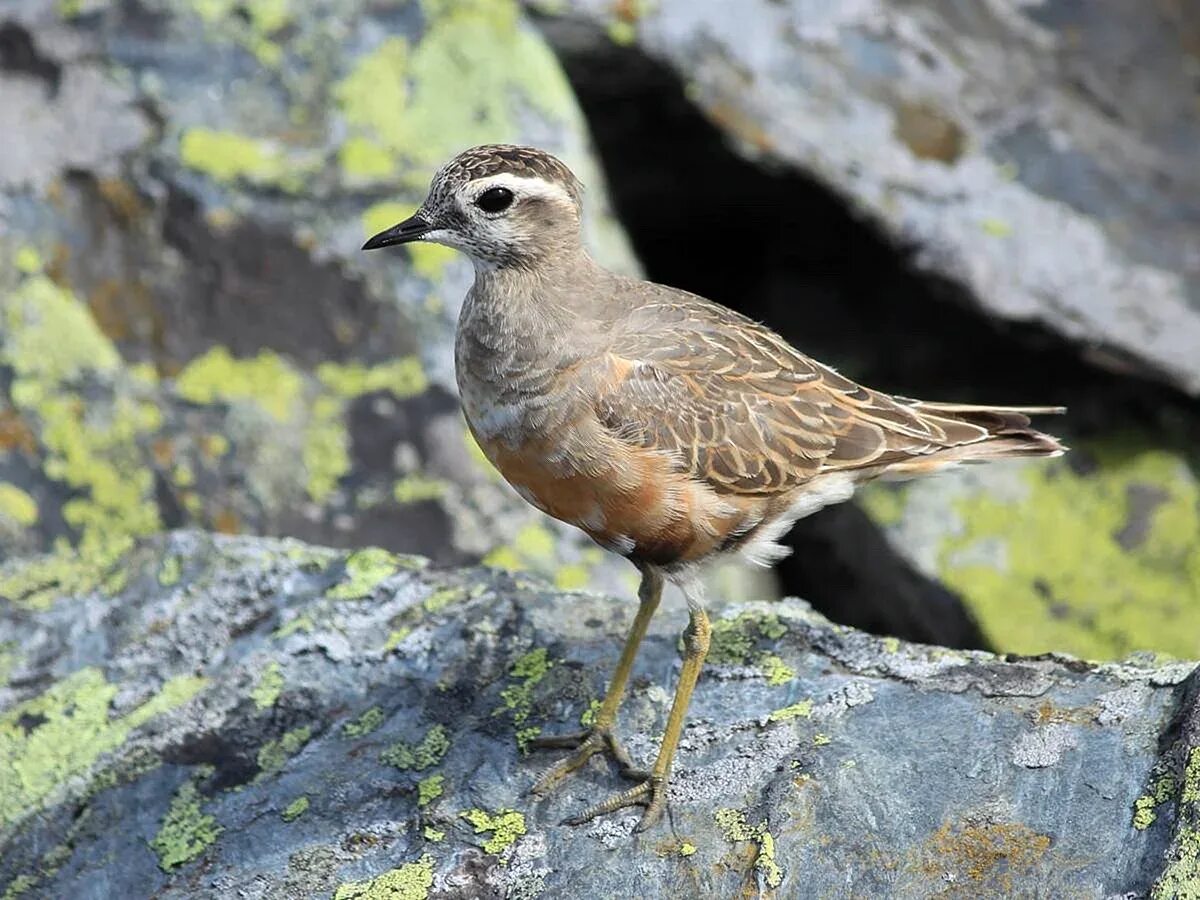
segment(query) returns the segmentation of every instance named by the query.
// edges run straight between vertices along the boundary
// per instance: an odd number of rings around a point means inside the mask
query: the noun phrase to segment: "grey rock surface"
[[[1005,320],[1036,321],[1074,340],[1094,362],[1153,374],[1193,394],[1200,393],[1200,172],[1195,163],[1200,127],[1195,85],[1200,73],[1200,7],[1185,3],[1141,4],[1047,0],[1023,3],[855,2],[672,0],[643,4],[588,0],[528,4],[553,15],[581,15],[604,27],[597,39],[632,43],[676,69],[690,98],[752,159],[802,170],[832,187],[901,246],[914,248],[917,266],[965,287],[967,296],[988,314]]]
[[[907,645],[831,625],[797,601],[719,608],[713,648],[681,745],[668,820],[653,832],[633,836],[634,812],[573,829],[555,823],[621,784],[614,772],[594,762],[560,794],[538,803],[522,794],[550,758],[517,749],[532,733],[575,729],[602,691],[632,606],[600,595],[556,592],[540,580],[477,569],[438,570],[419,559],[365,550],[351,555],[292,542],[182,532],[146,539],[108,570],[52,569],[56,559],[0,567],[0,887],[7,897],[517,897],[608,896],[1194,897],[1200,863],[1200,720],[1194,664],[1137,659],[1102,666],[1056,657],[1007,659]],[[649,760],[668,706],[683,610],[667,603],[642,651],[619,727],[636,760]]]

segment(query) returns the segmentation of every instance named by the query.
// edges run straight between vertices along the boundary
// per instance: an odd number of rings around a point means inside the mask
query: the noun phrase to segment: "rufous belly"
[[[563,443],[544,439],[528,440],[515,449],[501,441],[476,438],[485,454],[502,475],[528,502],[557,519],[579,527],[602,546],[632,558],[662,565],[695,560],[713,551],[744,518],[745,511],[717,500],[711,491],[673,468],[666,457],[615,441],[599,450],[590,446],[587,458],[575,462],[564,458]]]

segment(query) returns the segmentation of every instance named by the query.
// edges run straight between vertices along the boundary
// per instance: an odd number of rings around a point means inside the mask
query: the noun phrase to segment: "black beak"
[[[416,240],[433,230],[433,226],[425,220],[417,216],[413,216],[408,219],[370,238],[363,246],[362,250],[371,250],[411,242]]]

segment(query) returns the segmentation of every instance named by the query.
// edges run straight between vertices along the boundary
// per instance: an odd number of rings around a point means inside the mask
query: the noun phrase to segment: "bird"
[[[532,794],[544,797],[597,754],[608,754],[634,785],[563,821],[573,826],[628,807],[644,807],[635,831],[650,829],[664,814],[674,754],[712,636],[700,581],[701,565],[727,554],[767,566],[789,552],[778,542],[796,520],[851,497],[859,485],[877,478],[920,476],[960,463],[1062,455],[1060,440],[1032,428],[1030,415],[1064,412],[1060,407],[1007,407],[918,401],[869,389],[799,351],[767,326],[693,293],[612,272],[590,257],[582,237],[583,186],[567,165],[544,149],[493,143],[464,150],[435,172],[427,196],[412,216],[366,240],[364,251],[424,240],[466,253],[474,265],[474,281],[461,306],[455,338],[455,375],[467,427],[488,459],[523,499],[548,515],[580,529],[600,546],[628,560],[639,570],[638,608],[601,706],[588,730],[535,739],[533,748],[571,751],[533,783]],[[636,655],[667,581],[680,587],[688,604],[681,670],[657,756],[650,771],[637,768],[616,735],[617,714]]]

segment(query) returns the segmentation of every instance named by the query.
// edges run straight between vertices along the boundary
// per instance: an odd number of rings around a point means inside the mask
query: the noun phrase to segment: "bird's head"
[[[581,185],[569,168],[554,156],[537,148],[498,144],[478,146],[460,153],[435,174],[427,197],[412,217],[368,239],[363,249],[374,249],[417,241],[434,242],[460,250],[470,256],[479,270],[537,267],[542,260],[578,248],[580,243]]]

